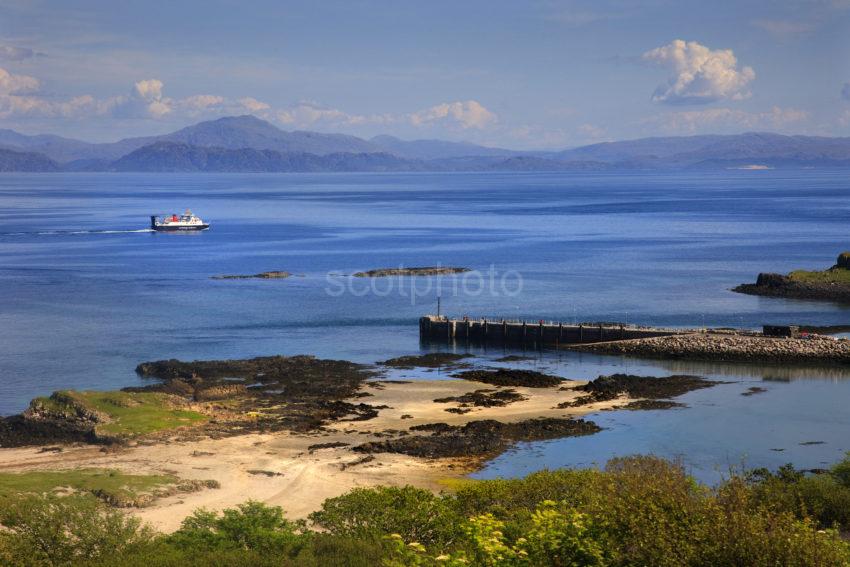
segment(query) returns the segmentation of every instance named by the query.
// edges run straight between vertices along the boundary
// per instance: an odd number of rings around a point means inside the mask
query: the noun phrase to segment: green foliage
[[[310,515],[310,520],[333,534],[357,537],[365,537],[397,533],[407,540],[441,548],[452,543],[460,534],[459,526],[464,519],[454,511],[449,499],[439,497],[427,490],[407,486],[403,487],[383,487],[355,489],[342,496],[326,500],[320,510]]]
[[[850,284],[850,269],[832,269],[820,271],[810,271],[800,270],[792,271],[789,275],[790,279],[802,282],[811,283],[827,283]]]
[[[147,493],[161,487],[176,483],[178,479],[170,475],[135,475],[109,469],[71,469],[67,470],[43,471],[31,471],[24,473],[0,473],[0,504],[6,499],[15,497],[21,494],[50,494],[69,489],[74,491],[91,493],[107,501],[114,502],[130,501],[140,494]]]
[[[693,567],[787,565],[802,567],[850,566],[850,546],[839,534],[850,526],[849,456],[825,474],[807,475],[787,465],[775,472],[761,470],[732,478],[716,487],[700,486],[679,465],[650,456],[611,460],[604,470],[538,472],[523,479],[485,481],[463,484],[455,495],[436,495],[413,487],[360,489],[327,501],[311,518],[323,531],[308,530],[305,523],[286,520],[281,509],[250,501],[219,513],[198,510],[172,535],[157,535],[117,512],[102,508],[94,498],[34,496],[0,501],[0,565],[59,565],[152,567],[213,566],[406,567],[410,566],[561,567],[689,566]]]
[[[754,496],[760,504],[775,511],[792,513],[802,520],[810,518],[823,528],[836,527],[844,531],[850,530],[850,453],[846,458],[836,464],[827,472],[814,475],[806,475],[789,465],[782,466],[775,474],[763,469],[752,471],[748,477],[749,482],[753,484],[752,491]]]
[[[284,518],[283,511],[280,507],[270,507],[254,500],[239,505],[236,509],[227,509],[221,514],[200,509],[184,520],[180,529],[169,537],[169,542],[179,548],[208,550],[225,549],[236,549],[278,554],[290,551],[298,547],[300,540],[297,533],[301,526]]]
[[[50,565],[54,566],[75,565],[85,560],[97,560],[132,552],[150,542],[155,536],[150,529],[142,526],[140,521],[115,510],[107,509],[91,497],[73,496],[60,498],[45,496],[30,496],[16,499],[6,499],[0,508],[0,524],[5,529],[0,534],[0,558],[5,555],[4,564],[22,566]]]

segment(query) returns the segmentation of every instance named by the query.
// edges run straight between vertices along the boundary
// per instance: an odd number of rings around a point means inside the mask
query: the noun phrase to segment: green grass
[[[202,413],[174,407],[173,398],[166,394],[149,392],[136,393],[116,391],[101,392],[97,391],[59,391],[49,398],[39,398],[33,401],[55,414],[72,416],[80,407],[99,412],[109,417],[109,422],[96,424],[96,433],[100,435],[131,437],[184,426],[202,423],[209,419]]]
[[[140,475],[126,474],[116,470],[106,469],[79,469],[77,470],[33,471],[21,473],[0,473],[0,502],[5,498],[27,493],[38,494],[49,494],[70,489],[75,492],[90,493],[107,500],[116,501],[132,500],[136,495],[150,492],[158,488],[178,482],[176,477],[169,475]]]
[[[813,271],[797,270],[790,273],[789,276],[792,280],[808,283],[837,283],[850,285],[850,270],[846,269],[832,269],[821,271]]]

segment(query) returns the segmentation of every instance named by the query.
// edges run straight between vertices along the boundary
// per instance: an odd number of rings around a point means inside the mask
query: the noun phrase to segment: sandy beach
[[[289,432],[254,434],[187,442],[172,439],[114,449],[91,445],[69,445],[58,453],[43,452],[37,447],[0,449],[0,471],[11,472],[44,469],[91,468],[114,468],[131,474],[169,473],[183,479],[216,480],[222,487],[161,498],[146,508],[134,508],[129,511],[161,531],[176,530],[184,518],[197,508],[219,510],[252,499],[283,507],[290,518],[301,518],[319,508],[324,500],[344,493],[355,487],[409,484],[437,491],[445,488],[444,480],[462,477],[481,463],[475,459],[426,459],[397,454],[381,453],[368,456],[350,450],[352,446],[382,438],[417,425],[440,422],[459,426],[474,420],[493,419],[508,423],[541,417],[577,417],[615,405],[617,400],[593,404],[577,408],[557,409],[558,404],[575,399],[580,393],[558,388],[511,388],[526,398],[501,407],[475,407],[463,414],[447,412],[446,408],[459,407],[457,402],[435,403],[434,399],[455,396],[481,389],[498,389],[486,384],[462,380],[419,380],[405,383],[374,381],[365,383],[361,391],[370,393],[369,404],[388,406],[375,418],[364,421],[336,421],[317,433],[300,434]],[[311,450],[309,446],[328,443],[349,444]]]

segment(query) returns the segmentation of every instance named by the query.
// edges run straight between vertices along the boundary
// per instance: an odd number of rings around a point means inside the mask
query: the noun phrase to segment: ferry
[[[188,209],[181,215],[174,214],[160,218],[156,216],[150,216],[151,229],[155,231],[162,232],[187,231],[199,231],[208,229],[211,225],[203,221]]]

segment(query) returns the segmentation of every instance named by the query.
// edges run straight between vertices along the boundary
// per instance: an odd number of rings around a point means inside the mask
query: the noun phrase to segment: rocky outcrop
[[[36,444],[47,444],[61,442],[90,442],[101,441],[96,434],[96,426],[111,421],[107,415],[87,407],[73,396],[72,392],[56,392],[49,397],[34,399],[22,414],[0,419],[0,447],[15,447]]]
[[[709,360],[740,362],[798,363],[815,364],[850,364],[850,341],[820,336],[812,336],[808,338],[775,338],[755,335],[698,333],[694,334],[568,346],[570,350],[653,358]]]
[[[559,404],[558,408],[577,407],[593,403],[614,400],[622,396],[638,400],[627,405],[624,409],[663,409],[682,406],[668,400],[694,390],[711,387],[719,383],[695,376],[678,375],[663,377],[650,377],[620,374],[616,374],[608,376],[601,376],[594,380],[582,385],[574,387],[573,390],[586,393],[573,401]]]
[[[240,279],[284,279],[291,276],[290,272],[282,271],[269,271],[250,275],[241,275],[237,274],[233,275],[222,275],[212,276],[211,279],[219,280]]]
[[[560,377],[529,370],[498,368],[499,369],[472,370],[456,373],[451,376],[471,381],[480,382],[496,386],[544,388],[557,386],[563,383],[564,379]]]
[[[378,269],[355,273],[353,276],[362,278],[369,277],[413,276],[428,276],[449,275],[471,271],[470,268],[460,267],[441,267],[422,267],[400,268],[390,268]]]
[[[394,439],[368,443],[355,447],[355,451],[366,453],[398,453],[417,457],[432,458],[455,457],[486,457],[500,453],[516,442],[541,440],[593,434],[601,430],[594,422],[580,419],[542,418],[513,423],[505,423],[493,420],[472,421],[462,426],[452,426],[444,423],[428,424],[410,428],[410,432],[427,432],[428,434],[410,435]]]
[[[755,284],[741,284],[731,290],[735,292],[752,295],[800,299],[821,300],[850,303],[850,252],[842,252],[838,257],[835,265],[827,270],[819,272],[798,272],[787,275],[775,273],[760,273]],[[802,278],[798,275],[803,273],[808,277]]]

